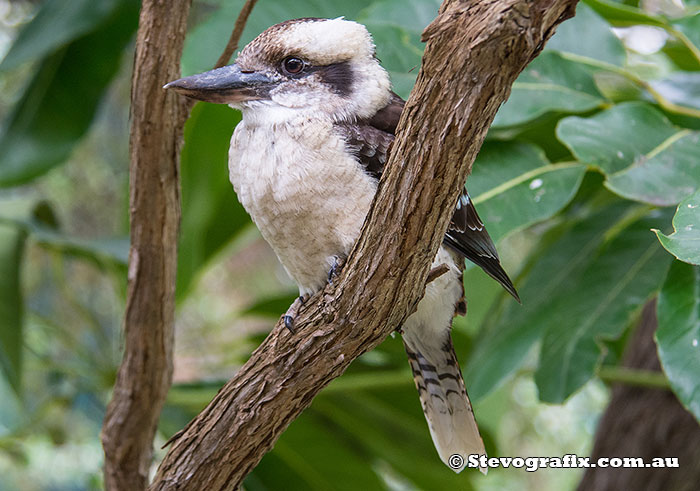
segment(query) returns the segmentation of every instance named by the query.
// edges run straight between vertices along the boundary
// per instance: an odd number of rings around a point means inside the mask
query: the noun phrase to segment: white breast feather
[[[334,131],[331,123],[303,120],[290,124],[260,125],[241,122],[233,133],[229,157],[229,175],[239,199],[274,250],[285,268],[298,285],[301,293],[312,293],[323,287],[335,256],[348,254],[357,237],[376,190],[376,183],[366,175],[355,158],[346,152],[344,142]]]

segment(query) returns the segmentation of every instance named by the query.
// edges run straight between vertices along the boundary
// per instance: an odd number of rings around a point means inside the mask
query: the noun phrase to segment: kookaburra
[[[339,262],[350,252],[367,214],[390,150],[404,101],[392,92],[389,76],[376,57],[373,40],[364,26],[341,18],[331,19],[304,18],[283,22],[267,29],[242,50],[233,65],[170,82],[164,87],[199,100],[227,104],[242,112],[242,120],[233,131],[228,162],[230,179],[240,201],[299,288],[301,300],[323,288]],[[403,340],[432,438],[442,460],[455,468],[451,455],[486,454],[451,341],[452,316],[466,313],[462,277],[465,257],[479,266],[517,299],[515,288],[500,264],[495,248],[465,189],[455,208],[450,226],[432,266],[447,265],[450,270],[427,285],[424,297],[402,327]],[[288,328],[293,329],[293,308],[285,318]]]

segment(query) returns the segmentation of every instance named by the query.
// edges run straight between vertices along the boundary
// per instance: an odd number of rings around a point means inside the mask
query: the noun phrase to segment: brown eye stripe
[[[354,80],[354,73],[350,62],[346,61],[319,66],[310,64],[306,62],[300,57],[291,55],[284,58],[280,64],[280,72],[284,75],[294,78],[301,78],[316,74],[324,84],[329,85],[338,94],[345,97],[351,93]]]

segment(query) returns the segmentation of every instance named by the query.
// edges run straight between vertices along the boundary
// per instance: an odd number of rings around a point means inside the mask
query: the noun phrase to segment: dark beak
[[[237,64],[227,66],[173,81],[165,85],[163,89],[172,89],[185,96],[204,101],[218,103],[233,103],[252,100],[266,99],[274,82],[264,74],[253,71],[242,71]]]

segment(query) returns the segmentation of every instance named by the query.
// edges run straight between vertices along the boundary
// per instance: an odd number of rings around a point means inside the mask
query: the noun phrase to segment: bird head
[[[276,121],[304,116],[317,116],[320,112],[335,121],[346,121],[370,117],[389,101],[391,87],[388,75],[375,56],[375,48],[371,36],[363,25],[342,18],[330,19],[305,18],[287,21],[270,27],[243,48],[234,64],[171,82],[164,87],[199,100],[227,104],[243,111],[244,116],[264,114],[273,117]]]

